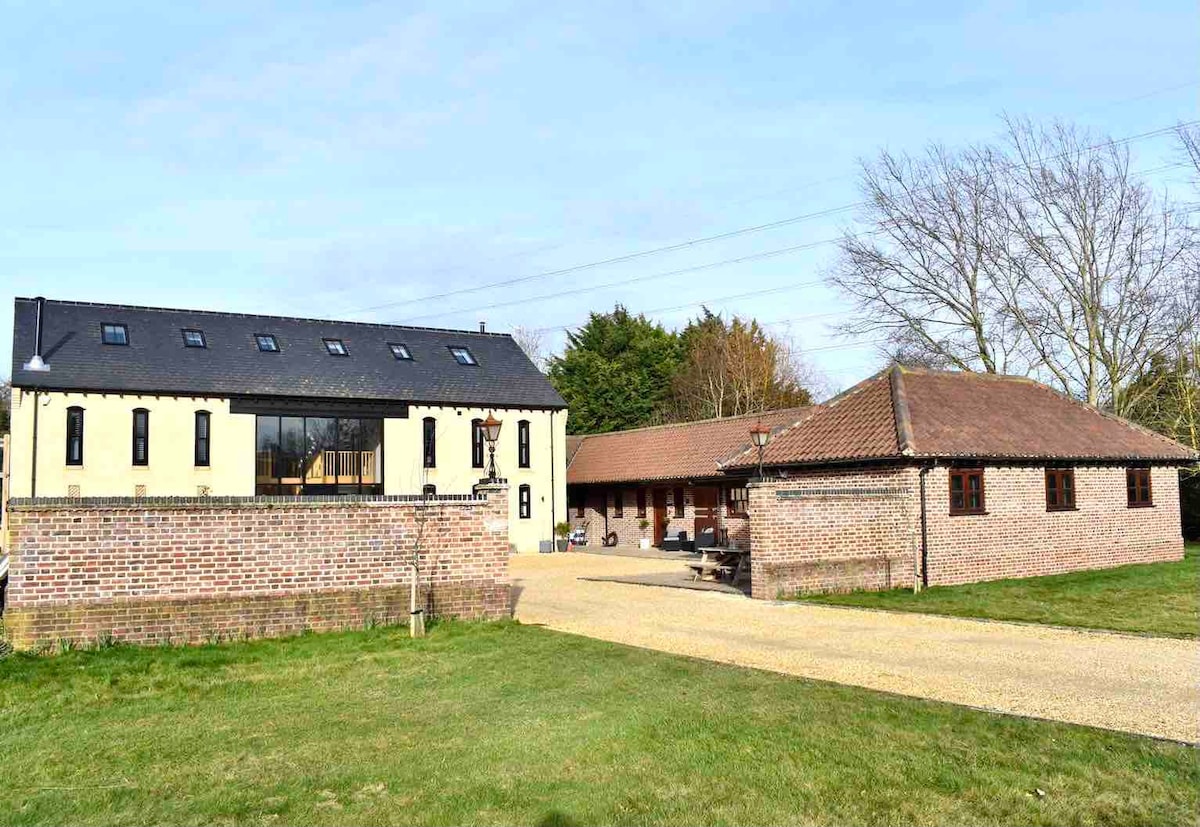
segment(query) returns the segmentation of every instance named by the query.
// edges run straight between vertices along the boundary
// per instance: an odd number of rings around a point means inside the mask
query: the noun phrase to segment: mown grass
[[[0,824],[779,824],[783,823],[1010,824],[1191,824],[1200,810],[1200,764],[1193,748],[1081,727],[1026,720],[682,658],[509,623],[437,626],[426,640],[411,641],[402,628],[192,648],[145,650],[124,647],[43,658],[16,655],[0,662]]]
[[[810,602],[922,613],[1020,621],[1144,633],[1176,637],[1200,636],[1200,543],[1185,546],[1185,560],[1178,562],[1132,565],[1110,569],[1031,578],[1002,580],[957,586],[933,587],[915,595],[911,590],[797,596]]]

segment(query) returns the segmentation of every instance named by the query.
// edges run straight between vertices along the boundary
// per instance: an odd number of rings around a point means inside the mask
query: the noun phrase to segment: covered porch
[[[647,481],[602,485],[568,485],[569,519],[572,527],[588,547],[648,547],[671,550],[694,550],[697,541],[706,545],[749,548],[750,540],[746,479],[722,479],[701,481],[689,480]]]

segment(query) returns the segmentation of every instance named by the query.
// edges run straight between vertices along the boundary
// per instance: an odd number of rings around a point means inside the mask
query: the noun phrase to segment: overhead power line
[[[881,234],[883,229],[863,231],[745,255],[738,257],[613,281],[543,294],[537,296],[506,300],[472,307],[441,311],[406,317],[405,322],[409,323],[451,315],[483,313],[492,310],[544,301],[683,275],[754,261],[784,256],[838,242],[844,239],[862,239]],[[1186,162],[1175,162],[1139,172],[1140,175],[1148,175],[1169,169],[1190,165]],[[788,286],[782,289],[790,290],[822,283],[818,281]],[[774,287],[766,292],[776,292]]]
[[[572,266],[495,281],[418,297],[379,304],[354,310],[348,313],[363,313],[468,294],[498,287],[505,287],[635,260],[654,255],[679,251],[720,241],[788,226],[802,222],[846,212],[865,206],[866,202],[858,201],[724,232]],[[1170,133],[1181,127],[1188,127],[1200,124],[1199,119],[1103,142],[1076,151],[1085,152],[1120,146]],[[1044,163],[1066,157],[1075,151],[1037,159],[1036,163]],[[1016,163],[1005,168],[1012,169],[1027,165]]]

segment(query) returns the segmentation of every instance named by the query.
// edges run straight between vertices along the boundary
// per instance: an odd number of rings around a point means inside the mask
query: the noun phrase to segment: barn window
[[[1045,475],[1046,493],[1046,507],[1047,511],[1075,510],[1075,487],[1073,469],[1047,469]]]
[[[1127,487],[1127,499],[1128,507],[1148,507],[1152,505],[1152,496],[1150,468],[1131,468],[1126,471]]]
[[[952,469],[949,475],[950,503],[950,515],[985,514],[984,483],[984,474],[983,469]]]

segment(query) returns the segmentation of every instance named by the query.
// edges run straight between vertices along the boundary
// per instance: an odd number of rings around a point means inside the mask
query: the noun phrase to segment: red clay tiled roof
[[[768,427],[777,428],[795,423],[812,408],[793,408],[752,415],[659,426],[583,437],[573,455],[568,444],[567,483],[573,484],[626,482],[716,477],[721,473],[718,462],[750,444],[749,429],[760,421]]]
[[[764,453],[765,464],[786,465],[901,457],[1176,461],[1184,465],[1196,460],[1195,453],[1177,442],[1075,400],[1028,378],[957,372],[943,372],[894,366],[811,411],[802,421],[775,434]],[[749,449],[729,458],[724,468],[753,467],[758,457]]]

